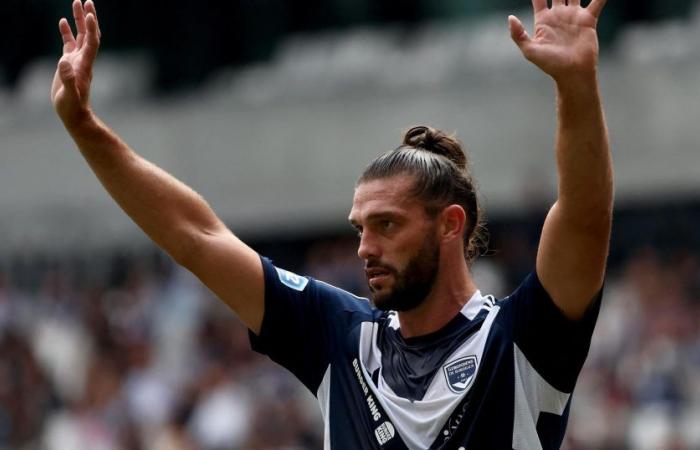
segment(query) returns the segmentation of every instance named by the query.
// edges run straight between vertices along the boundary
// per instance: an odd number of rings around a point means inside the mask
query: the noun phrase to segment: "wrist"
[[[561,124],[566,126],[575,123],[579,123],[583,120],[593,120],[601,114],[601,99],[597,77],[595,71],[590,73],[578,73],[574,76],[567,77],[565,80],[555,80],[558,116]]]
[[[83,108],[71,111],[67,111],[59,115],[66,129],[72,135],[79,135],[88,132],[96,127],[98,123],[96,116],[90,108]]]
[[[564,95],[565,96],[585,94],[589,95],[598,88],[598,79],[597,71],[595,68],[585,71],[578,71],[574,73],[563,76],[553,77],[557,91],[560,96]]]

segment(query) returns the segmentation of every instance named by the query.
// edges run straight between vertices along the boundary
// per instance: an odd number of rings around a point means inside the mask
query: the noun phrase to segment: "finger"
[[[590,13],[597,18],[599,17],[605,5],[607,0],[592,0],[590,4],[589,4],[587,8]]]
[[[82,46],[86,31],[85,15],[81,0],[74,0],[72,5],[73,13],[77,31],[76,44],[78,48],[81,48]]]
[[[58,72],[65,91],[66,96],[70,99],[77,100],[79,99],[79,96],[77,88],[76,83],[75,73],[72,66],[70,62],[62,58],[58,64]]]
[[[580,0],[568,0],[568,5],[571,6],[576,6],[576,7],[580,6]]]
[[[525,46],[530,42],[530,38],[521,21],[516,17],[512,15],[508,16],[509,27],[511,37],[518,47],[523,51]]]
[[[99,47],[100,39],[98,35],[98,31],[97,24],[95,17],[92,13],[88,13],[86,20],[87,30],[84,49],[85,53],[86,61],[91,65],[97,54]]]
[[[68,22],[64,17],[59,22],[59,31],[61,35],[64,46],[63,51],[65,53],[73,51],[76,47],[76,42],[72,31]]]
[[[552,0],[552,6],[564,6],[565,4],[565,0]]]
[[[87,13],[91,13],[94,17],[96,21],[97,27],[97,35],[99,39],[101,36],[101,32],[100,28],[99,21],[94,3],[92,0],[88,0],[85,4],[84,6],[85,10]]]
[[[544,9],[547,9],[547,0],[532,0],[532,3],[535,14],[536,13]]]

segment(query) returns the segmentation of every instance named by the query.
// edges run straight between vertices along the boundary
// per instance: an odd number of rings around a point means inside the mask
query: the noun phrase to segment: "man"
[[[253,347],[289,369],[318,397],[325,419],[325,448],[343,449],[376,448],[515,449],[558,448],[562,442],[575,381],[586,356],[600,303],[612,216],[612,166],[597,80],[598,45],[595,25],[606,0],[594,0],[585,8],[576,0],[533,1],[536,34],[531,38],[517,18],[509,16],[510,34],[526,58],[554,79],[558,99],[556,151],[559,179],[558,199],[546,217],[534,271],[510,297],[497,301],[478,292],[468,270],[479,225],[478,205],[463,152],[455,140],[427,127],[415,127],[405,136],[404,145],[375,159],[358,181],[349,219],[360,235],[358,254],[364,261],[373,304],[324,283],[276,268],[235,237],[200,196],[165,172],[138,156],[99,120],[89,107],[90,79],[100,35],[94,3],[75,1],[73,5],[77,36],[63,18],[58,25],[65,45],[52,88],[53,105],[96,176],[126,213],[175,260],[198,276],[250,328]]]

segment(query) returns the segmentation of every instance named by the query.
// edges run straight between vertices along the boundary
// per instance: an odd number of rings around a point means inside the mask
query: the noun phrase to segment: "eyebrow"
[[[382,211],[380,212],[372,213],[366,217],[367,222],[375,221],[383,219],[394,219],[394,220],[403,218],[402,214],[392,211]],[[349,216],[348,220],[351,226],[357,228],[361,226],[357,221],[350,217]]]

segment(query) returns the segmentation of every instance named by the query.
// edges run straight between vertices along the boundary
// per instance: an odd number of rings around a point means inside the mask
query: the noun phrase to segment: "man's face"
[[[413,185],[413,178],[409,176],[396,176],[362,183],[356,188],[349,219],[360,235],[358,254],[365,263],[365,271],[372,299],[376,307],[383,310],[409,311],[422,303],[431,290],[438,270],[440,252],[435,221],[429,218],[422,202],[409,194]]]

